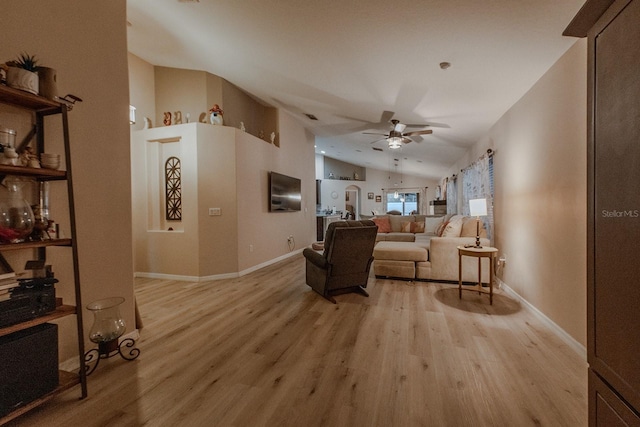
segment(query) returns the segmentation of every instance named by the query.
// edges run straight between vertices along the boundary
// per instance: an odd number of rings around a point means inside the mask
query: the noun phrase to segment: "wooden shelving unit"
[[[4,424],[20,416],[41,405],[54,398],[58,394],[71,388],[80,383],[79,375],[61,370],[59,372],[59,385],[52,391],[29,403],[24,405],[12,412],[8,415],[0,419],[0,424]]]
[[[0,426],[8,422],[51,399],[61,392],[80,384],[82,398],[87,397],[87,387],[85,363],[80,280],[78,261],[78,250],[76,240],[76,228],[68,123],[67,113],[68,109],[67,105],[45,98],[5,86],[0,84],[0,104],[16,107],[23,109],[28,113],[35,113],[36,139],[36,151],[40,153],[44,152],[44,116],[60,115],[62,122],[66,170],[58,170],[4,165],[0,165],[0,180],[8,175],[25,177],[40,181],[66,181],[68,198],[71,238],[46,240],[11,244],[0,244],[0,258],[3,251],[36,250],[40,259],[46,259],[46,249],[51,246],[71,248],[73,262],[75,305],[61,305],[53,311],[41,316],[9,326],[0,328],[0,337],[27,329],[67,316],[75,316],[78,350],[80,365],[78,373],[59,371],[59,385],[55,389],[31,402],[25,403],[0,419]]]
[[[56,310],[46,314],[27,321],[1,328],[0,329],[0,336],[3,336],[47,322],[76,313],[76,306],[63,305],[56,308]]]

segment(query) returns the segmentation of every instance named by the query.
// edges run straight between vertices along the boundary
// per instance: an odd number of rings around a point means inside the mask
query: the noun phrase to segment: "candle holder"
[[[126,325],[120,314],[119,306],[126,300],[121,297],[113,297],[95,301],[87,305],[87,309],[93,312],[94,316],[94,322],[89,334],[90,340],[98,345],[97,349],[91,349],[84,354],[86,374],[89,375],[96,369],[101,359],[109,358],[118,354],[124,359],[130,361],[136,359],[140,353],[140,349],[134,348],[135,342],[132,338],[127,338],[119,342],[119,338],[122,336],[126,329]]]

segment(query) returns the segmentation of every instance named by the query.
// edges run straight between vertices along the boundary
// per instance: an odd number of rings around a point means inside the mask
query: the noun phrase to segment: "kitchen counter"
[[[336,214],[330,213],[316,212],[317,237],[317,241],[324,241],[324,234],[329,224],[332,222],[340,220],[342,215],[341,212],[337,211]]]

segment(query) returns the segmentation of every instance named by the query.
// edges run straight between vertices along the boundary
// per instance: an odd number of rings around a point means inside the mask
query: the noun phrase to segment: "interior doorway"
[[[360,203],[360,190],[357,186],[349,185],[345,190],[345,212],[349,212],[349,219],[359,219]]]

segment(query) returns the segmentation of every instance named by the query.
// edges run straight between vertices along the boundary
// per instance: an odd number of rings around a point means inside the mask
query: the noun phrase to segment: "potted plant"
[[[11,87],[29,92],[36,95],[39,93],[39,81],[37,61],[35,57],[22,52],[22,54],[15,60],[7,62],[6,77],[7,85]]]

